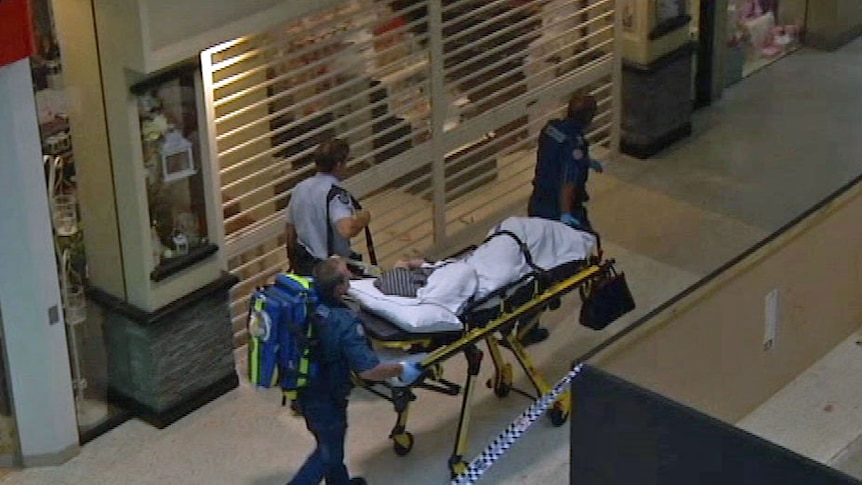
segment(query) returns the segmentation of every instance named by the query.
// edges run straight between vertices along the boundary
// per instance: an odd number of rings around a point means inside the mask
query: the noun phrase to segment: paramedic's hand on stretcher
[[[570,213],[563,213],[560,217],[560,222],[561,222],[569,226],[575,228],[579,228],[583,226],[580,221]]]
[[[402,368],[402,373],[400,377],[390,378],[389,383],[395,387],[406,387],[412,384],[420,378],[423,372],[423,370],[418,362],[408,362],[402,361],[400,364]]]

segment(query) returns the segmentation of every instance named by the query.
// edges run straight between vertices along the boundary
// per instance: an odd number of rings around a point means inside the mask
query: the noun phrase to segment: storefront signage
[[[28,0],[0,0],[0,67],[28,57],[34,53],[34,42],[32,30],[32,20]]]

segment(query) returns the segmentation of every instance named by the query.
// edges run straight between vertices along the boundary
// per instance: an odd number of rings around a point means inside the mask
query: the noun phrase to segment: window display
[[[655,6],[653,27],[650,32],[649,39],[656,39],[688,24],[691,18],[687,13],[687,0],[657,0]]]
[[[656,24],[677,18],[677,17],[685,15],[686,11],[686,0],[657,0],[656,5]]]
[[[212,253],[215,248],[208,242],[200,154],[196,78],[196,70],[180,69],[131,87],[137,96],[143,159],[145,170],[151,229],[151,239],[154,271],[150,274],[153,281],[158,281]]]
[[[748,75],[800,47],[804,25],[807,0],[732,0],[728,6],[728,42],[733,60],[729,65],[734,66],[741,65],[741,73],[736,78]]]

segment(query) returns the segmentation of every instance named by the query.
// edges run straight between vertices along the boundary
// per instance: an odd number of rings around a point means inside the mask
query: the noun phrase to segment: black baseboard
[[[620,148],[623,153],[641,159],[646,159],[654,155],[670,145],[692,134],[692,126],[690,122],[687,122],[675,129],[646,143],[636,143],[625,139],[624,133],[620,144]]]
[[[158,411],[112,388],[108,388],[108,401],[112,404],[131,412],[133,416],[159,429],[165,428],[217,398],[238,387],[239,378],[236,372],[232,372],[214,383],[204,388],[172,407],[162,411]]]

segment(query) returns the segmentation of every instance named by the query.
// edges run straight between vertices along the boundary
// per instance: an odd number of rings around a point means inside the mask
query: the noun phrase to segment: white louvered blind
[[[483,229],[506,214],[522,211],[531,185],[536,135],[548,119],[561,115],[566,99],[576,90],[588,90],[598,97],[600,110],[590,135],[595,147],[609,149],[616,134],[616,77],[614,0],[396,0],[392,1],[348,0],[337,7],[214,47],[201,53],[213,160],[218,160],[224,219],[224,245],[231,271],[242,281],[234,290],[232,308],[238,344],[244,341],[245,308],[250,291],[287,267],[283,238],[284,212],[294,185],[314,173],[310,155],[319,141],[337,136],[351,143],[350,177],[344,183],[373,214],[371,226],[378,260],[385,266],[406,252],[442,250],[473,229]],[[365,252],[366,242],[354,241],[356,251]]]

